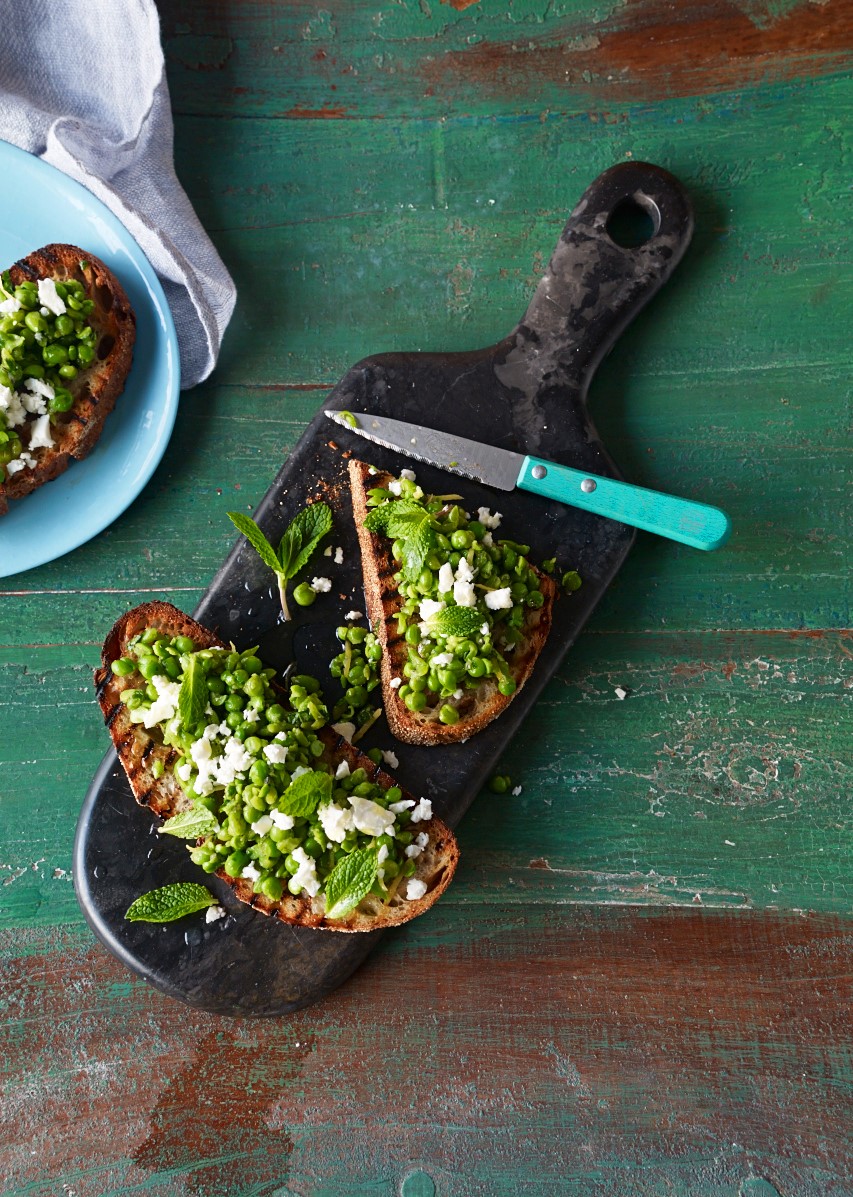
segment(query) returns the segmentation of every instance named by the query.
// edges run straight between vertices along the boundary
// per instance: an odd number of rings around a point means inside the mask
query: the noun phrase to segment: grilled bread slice
[[[105,720],[136,801],[164,820],[192,806],[173,771],[179,755],[175,749],[164,744],[157,728],[149,730],[130,720],[128,710],[120,700],[121,690],[146,684],[139,674],[118,678],[111,670],[111,662],[125,656],[129,641],[147,628],[191,638],[199,648],[226,647],[216,635],[168,603],[154,602],[139,606],[120,618],[110,631],[103,646],[102,665],[95,672],[96,692]],[[221,871],[216,874],[232,887],[237,897],[257,910],[290,924],[344,932],[372,931],[401,924],[426,911],[444,893],[454,873],[459,854],[454,834],[435,816],[421,825],[429,841],[417,860],[415,878],[425,883],[426,891],[421,898],[410,900],[397,891],[388,900],[369,894],[351,913],[340,919],[326,920],[323,902],[304,893],[294,897],[287,892],[276,902],[254,891],[251,881],[231,878]],[[394,779],[334,732],[326,728],[319,734],[326,747],[322,760],[335,767],[345,760],[351,769],[364,768],[369,778],[386,790],[395,784]],[[153,765],[160,760],[165,768],[157,779]]]
[[[58,414],[52,427],[53,446],[37,448],[31,453],[36,462],[7,477],[5,485],[0,482],[0,514],[6,513],[8,499],[20,499],[64,472],[73,459],[83,459],[92,449],[100,436],[106,419],[123,389],[131,365],[135,338],[135,316],[123,287],[112,271],[96,257],[73,245],[52,244],[35,251],[12,266],[8,271],[13,285],[49,278],[58,281],[75,279],[83,284],[87,297],[96,305],[88,319],[94,328],[96,352],[94,362],[65,385],[75,398],[69,412]],[[24,450],[28,450],[32,421],[15,430],[20,434]]]
[[[476,688],[466,690],[457,705],[460,720],[451,726],[440,722],[437,705],[419,712],[410,712],[390,682],[400,678],[408,655],[408,645],[397,631],[396,616],[403,603],[393,577],[398,568],[391,555],[391,539],[369,531],[363,524],[370,509],[367,504],[369,488],[387,487],[394,475],[376,471],[364,462],[351,459],[348,464],[351,485],[353,512],[360,544],[367,613],[383,648],[381,667],[382,689],[386,715],[391,732],[399,740],[412,744],[431,745],[464,741],[483,729],[504,711],[529,677],[550,630],[556,586],[551,578],[537,571],[544,602],[540,608],[527,610],[522,631],[524,639],[512,654],[510,672],[516,683],[514,695],[501,695],[495,677],[485,677]]]

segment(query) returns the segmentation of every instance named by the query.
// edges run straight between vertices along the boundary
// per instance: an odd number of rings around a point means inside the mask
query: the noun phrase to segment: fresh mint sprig
[[[159,923],[173,921],[216,904],[217,898],[204,886],[196,883],[180,882],[155,889],[142,895],[132,903],[125,915],[125,919],[132,921],[142,921]]]
[[[423,569],[436,544],[436,534],[431,515],[421,504],[407,499],[391,500],[370,511],[363,524],[369,531],[387,536],[399,542],[401,547],[403,577],[405,581],[414,581]]]
[[[326,917],[330,919],[342,918],[353,910],[369,892],[377,876],[378,867],[376,850],[372,846],[356,850],[342,858],[329,875],[325,883],[326,905]]]
[[[283,534],[277,552],[253,519],[239,512],[227,512],[228,516],[239,532],[246,537],[261,559],[275,574],[277,579],[282,612],[285,619],[291,618],[287,602],[286,588],[289,581],[308,564],[324,536],[332,530],[332,512],[326,503],[313,503],[299,511]]]

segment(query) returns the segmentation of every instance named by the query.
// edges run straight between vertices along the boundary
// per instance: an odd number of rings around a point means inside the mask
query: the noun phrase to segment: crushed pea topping
[[[286,705],[272,685],[274,670],[265,668],[254,650],[198,649],[191,639],[148,629],[130,642],[125,656],[111,663],[113,674],[132,683],[121,695],[132,721],[158,731],[164,743],[180,752],[173,772],[193,806],[179,817],[188,826],[206,828],[191,850],[191,859],[209,873],[222,869],[229,877],[249,879],[257,892],[274,901],[285,893],[326,898],[329,880],[345,859],[360,860],[357,889],[342,890],[334,881],[334,918],[343,915],[369,892],[388,900],[405,878],[411,877],[428,838],[418,824],[431,818],[430,803],[403,800],[399,787],[384,789],[369,779],[364,769],[326,761],[324,744],[316,734],[329,720],[316,679],[303,675],[292,678]]]
[[[60,415],[70,410],[74,400],[67,384],[96,360],[96,333],[89,319],[95,306],[79,280],[40,279],[13,286],[8,271],[0,275],[0,482],[37,462],[36,453],[53,445],[51,430]]]
[[[524,625],[529,611],[543,607],[544,600],[539,577],[528,561],[529,546],[493,536],[501,521],[501,515],[481,506],[475,519],[459,503],[460,496],[427,496],[408,469],[386,486],[369,490],[366,528],[391,538],[393,559],[399,568],[394,577],[403,601],[397,617],[397,631],[406,641],[407,658],[397,692],[409,711],[430,714],[449,726],[459,721],[467,692],[476,688],[486,679],[493,679],[500,693],[510,697],[517,687],[512,674],[512,655],[525,638]]]

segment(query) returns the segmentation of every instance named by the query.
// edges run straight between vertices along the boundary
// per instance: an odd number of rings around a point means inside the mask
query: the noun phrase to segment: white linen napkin
[[[0,42],[0,137],[38,156],[80,182],[106,204],[132,234],[160,278],[175,321],[180,349],[182,389],[194,386],[212,371],[236,298],[236,288],[175,175],[173,163],[173,129],[157,12],[151,0],[15,0],[3,6],[3,27]]]

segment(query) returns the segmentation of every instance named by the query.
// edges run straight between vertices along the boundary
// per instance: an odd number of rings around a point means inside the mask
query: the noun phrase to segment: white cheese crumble
[[[451,664],[454,658],[452,653],[447,651],[434,654],[430,659],[430,666],[434,668],[438,668],[449,665]]]
[[[315,897],[321,886],[316,874],[316,866],[314,860],[308,856],[302,847],[297,847],[293,852],[294,859],[298,862],[299,868],[293,876],[293,882],[300,887],[300,892],[304,889],[310,897]]]
[[[49,310],[48,312],[58,316],[65,314],[67,310],[65,302],[58,294],[55,281],[50,278],[38,279],[37,286],[39,303]]]
[[[0,412],[4,412],[8,427],[13,428],[18,427],[26,421],[26,411],[21,398],[15,391],[8,387],[0,384]]]
[[[522,787],[523,786],[519,785],[514,787],[511,791],[512,796],[519,796],[522,791]]]
[[[324,549],[324,553],[323,555],[327,557],[332,557],[333,549],[331,544]]]
[[[494,546],[494,541],[491,531],[486,531],[483,536],[481,542],[484,546],[490,548]]]
[[[393,826],[396,818],[395,813],[366,798],[355,795],[351,795],[348,800],[352,808],[353,821],[357,830],[372,836],[376,836],[388,833]]]
[[[251,881],[253,883],[259,880],[261,875],[260,871],[254,863],[250,863],[245,866],[240,874],[241,878]]]
[[[479,507],[477,517],[479,522],[483,524],[485,528],[492,530],[496,529],[500,526],[502,519],[502,514],[496,511],[493,515],[488,507]]]
[[[0,302],[0,314],[10,314],[20,309],[21,305],[17,298],[14,295]]]
[[[47,413],[38,417],[34,422],[30,436],[29,447],[30,451],[40,448],[50,448],[55,444],[50,429],[50,417]]]
[[[411,813],[411,822],[416,823],[430,820],[433,816],[431,801],[425,798],[421,798],[419,802],[414,807]]]
[[[250,825],[253,832],[260,836],[264,836],[273,828],[274,824],[272,819],[269,814],[264,814],[255,822]]]
[[[458,606],[470,608],[476,606],[476,596],[473,584],[468,581],[455,581],[453,589],[453,594],[454,600]]]
[[[502,588],[491,591],[485,593],[485,603],[488,609],[495,610],[510,609],[513,605],[511,590],[509,587]]]
[[[251,724],[258,722],[260,717],[258,711],[250,706],[243,710],[243,720]]]
[[[474,572],[466,557],[461,557],[456,570],[456,580],[460,582],[471,582],[474,578]]]
[[[345,740],[349,743],[351,743],[356,730],[355,724],[348,721],[331,724],[333,730]]]
[[[225,910],[222,906],[217,904],[207,907],[205,914],[205,922],[209,924],[217,921],[225,917],[227,912]]]
[[[414,807],[415,803],[414,800],[407,799],[391,804],[388,809],[396,814],[400,813]]]
[[[299,777],[312,771],[312,770],[304,766],[297,766],[293,771],[291,775],[291,780],[294,781]]]
[[[417,481],[415,472],[409,469],[404,469],[400,471],[400,478],[413,482]]]
[[[411,901],[420,899],[425,895],[427,888],[426,882],[422,880],[414,878],[410,878],[407,885],[406,894],[407,900]]]
[[[397,689],[401,686],[402,682],[402,677],[396,677],[391,679],[389,684],[391,689]]]
[[[174,682],[162,675],[155,675],[151,680],[157,692],[158,696],[148,709],[140,707],[130,713],[131,721],[136,722],[141,722],[146,729],[151,729],[161,722],[165,722],[173,718],[177,710],[180,690],[180,683]]]
[[[454,575],[452,566],[448,561],[441,565],[438,575],[438,589],[440,593],[448,593],[452,590],[454,582]]]
[[[192,764],[189,762],[185,762],[176,768],[175,772],[180,781],[185,783],[189,781],[192,773]]]
[[[424,598],[420,604],[419,609],[419,613],[421,620],[427,621],[435,615],[444,610],[446,605],[443,601],[439,601],[428,598]]]
[[[263,754],[271,764],[283,764],[286,759],[288,751],[287,746],[277,743],[273,743],[264,746],[263,750]]]
[[[53,386],[42,379],[34,378],[27,378],[24,383],[24,388],[33,395],[38,395],[49,401],[54,398],[55,394]]]
[[[620,686],[615,687],[615,693],[618,699],[623,701],[627,696],[627,691]]]
[[[383,750],[381,751],[383,762],[387,764],[390,768],[395,769],[399,767],[399,760],[393,750]]]
[[[274,826],[279,829],[285,831],[291,830],[295,824],[295,817],[275,809],[269,811],[269,817]]]
[[[342,843],[348,831],[355,828],[353,810],[341,808],[332,802],[319,808],[317,814],[325,835],[331,842]]]
[[[364,618],[364,616],[362,612],[356,610],[352,610],[345,614],[345,619],[348,621],[358,621]]]
[[[388,484],[389,492],[398,497],[401,495],[401,485],[399,480],[395,479]]]
[[[342,546],[335,547],[334,556],[334,563],[339,565],[343,563],[344,556]]]
[[[423,832],[418,834],[414,841],[405,848],[405,855],[411,859],[416,859],[424,850],[428,844],[429,840],[427,833]]]
[[[315,593],[328,593],[331,589],[332,584],[330,579],[326,577],[315,577],[310,581],[311,589],[315,591]]]
[[[351,771],[348,763],[346,760],[342,760],[339,764],[334,775],[336,780],[342,779],[350,776]]]
[[[36,464],[36,459],[26,450],[17,458],[12,460],[6,464],[6,472],[10,476],[25,468],[34,468]]]

